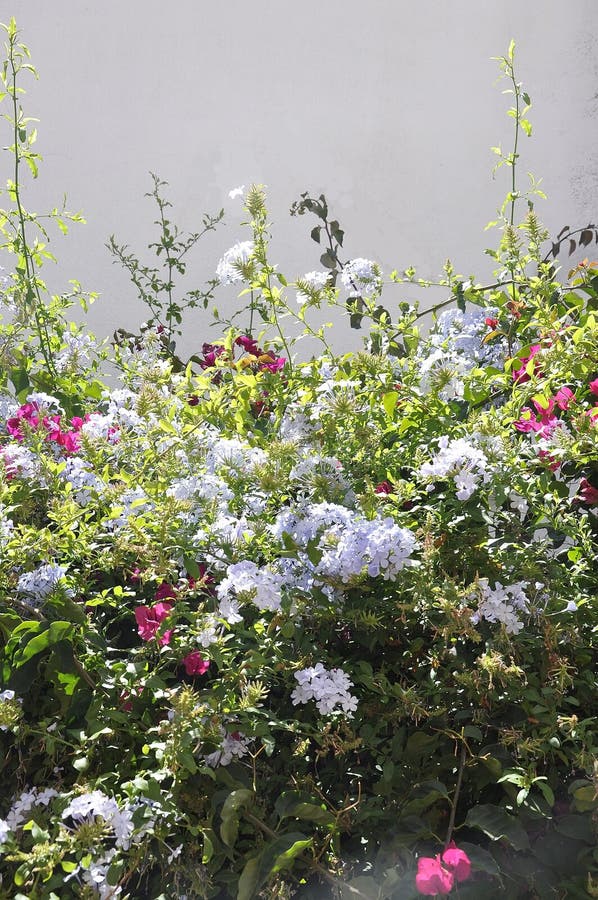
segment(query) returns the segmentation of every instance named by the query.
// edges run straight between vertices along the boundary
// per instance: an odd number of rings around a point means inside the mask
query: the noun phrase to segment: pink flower
[[[571,404],[576,402],[576,398],[573,392],[567,387],[563,387],[558,390],[553,399],[557,406],[562,410],[567,410]]]
[[[441,895],[448,895],[453,888],[454,880],[453,874],[441,865],[440,856],[435,858],[423,857],[418,860],[418,869],[415,881],[417,890],[421,894],[430,896]]]
[[[150,608],[144,606],[140,606],[135,609],[135,617],[137,622],[139,635],[144,641],[149,641],[155,638],[163,620],[167,618],[172,609],[172,604],[159,602]],[[172,629],[164,632],[162,636],[158,639],[158,643],[162,646],[169,645],[172,633]]]
[[[469,878],[471,874],[471,863],[465,852],[455,846],[454,840],[449,845],[442,855],[442,862],[451,872],[458,883]]]
[[[235,344],[243,348],[248,353],[256,357],[262,355],[262,353],[254,339],[248,336],[240,336],[235,339]]]
[[[517,369],[513,369],[512,373],[513,379],[516,383],[521,384],[530,380],[530,376],[526,369],[528,364],[542,348],[539,344],[530,346],[529,356],[521,358],[521,366]],[[535,360],[533,370],[534,374],[539,373],[539,365]]]
[[[598,396],[598,378],[597,378],[590,382],[589,382],[588,386],[590,390],[593,394]]]
[[[588,505],[598,505],[598,488],[594,487],[588,480],[587,478],[583,478],[580,483],[580,488],[578,496],[581,498],[582,502]]]
[[[486,317],[485,320],[485,325],[492,329],[496,329],[498,326],[498,319],[494,317]]]
[[[381,495],[387,495],[392,493],[394,489],[392,484],[387,480],[385,480],[376,485],[374,489],[374,493]]]
[[[521,418],[513,423],[516,429],[524,433],[528,433],[539,430],[541,426],[537,421],[530,408],[524,407],[521,411]]]
[[[204,659],[199,651],[195,650],[184,657],[182,661],[185,667],[186,673],[189,675],[202,675],[206,673],[210,665],[210,661]]]

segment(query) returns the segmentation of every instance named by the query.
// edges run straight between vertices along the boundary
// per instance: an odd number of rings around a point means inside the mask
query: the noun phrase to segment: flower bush
[[[448,299],[425,332],[417,305],[401,298],[426,285],[412,270],[386,278],[376,262],[339,260],[344,234],[321,199],[304,196],[293,212],[318,216],[313,240],[328,239],[320,272],[290,282],[269,262],[267,210],[260,186],[243,193],[251,239],[240,241],[215,265],[221,283],[238,282],[247,304],[224,335],[183,366],[170,340],[183,306],[154,302],[152,323],[116,347],[117,383],[101,379],[102,348],[65,318],[71,296],[43,303],[42,250],[16,181],[9,185],[1,232],[17,263],[2,292],[13,312],[2,326],[3,381],[0,430],[0,688],[0,896],[25,898],[318,897],[405,898],[453,893],[461,897],[584,897],[596,892],[596,572],[598,489],[598,274],[586,260],[561,281],[530,200],[524,220],[515,224],[513,191],[501,211],[496,283],[487,286],[460,277],[447,262],[442,280]],[[35,166],[34,137],[20,109],[16,85],[27,54],[10,22],[4,83],[15,131],[14,159]],[[311,310],[330,304],[347,311],[355,325],[368,324],[363,352],[335,353],[325,328],[310,324]],[[297,327],[322,345],[321,354],[302,362],[294,351]],[[511,46],[501,64],[519,99]],[[526,131],[526,108],[516,108],[515,125]]]

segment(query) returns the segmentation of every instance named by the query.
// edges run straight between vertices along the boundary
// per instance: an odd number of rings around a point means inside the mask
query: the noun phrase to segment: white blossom
[[[48,563],[43,565],[32,571],[24,574],[19,577],[17,585],[17,592],[27,595],[29,601],[34,601],[41,602],[54,591],[66,574],[67,569],[62,566]]]
[[[525,593],[527,582],[519,582],[505,587],[499,581],[495,582],[495,587],[491,588],[487,578],[479,578],[475,589],[470,595],[471,599],[478,598],[478,607],[471,620],[475,625],[482,619],[495,623],[503,624],[508,634],[517,634],[523,629],[523,622],[518,618],[518,614],[529,612],[528,599]]]
[[[305,274],[298,281],[302,282],[315,291],[318,291],[324,288],[330,280],[330,272],[313,271]],[[308,294],[304,293],[302,290],[298,290],[296,296],[297,304],[304,305],[309,302],[310,298]]]
[[[337,711],[338,705],[349,717],[357,708],[358,702],[356,697],[350,694],[349,689],[353,684],[348,675],[340,668],[335,668],[329,671],[319,662],[316,666],[307,668],[295,673],[295,678],[298,684],[291,694],[293,705],[306,704],[311,700],[315,700],[317,709],[324,715]]]
[[[243,280],[243,276],[238,268],[247,262],[254,250],[254,245],[253,241],[246,241],[244,242],[239,242],[229,249],[225,253],[217,265],[216,274],[218,281],[222,284],[232,284]]]
[[[426,462],[421,466],[420,473],[423,478],[436,480],[441,478],[452,477],[457,489],[457,498],[464,502],[471,497],[481,480],[485,482],[489,480],[490,476],[488,460],[484,452],[465,439],[461,438],[450,440],[446,435],[439,439],[439,450],[430,462]]]
[[[362,258],[356,258],[344,265],[340,274],[341,281],[350,298],[364,294],[370,294],[381,289],[382,283],[380,268],[376,262]]]

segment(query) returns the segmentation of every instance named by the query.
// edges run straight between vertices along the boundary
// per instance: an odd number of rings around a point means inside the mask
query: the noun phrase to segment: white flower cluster
[[[7,517],[5,511],[4,505],[0,503],[0,548],[6,545],[12,534],[14,529],[14,525],[13,520]]]
[[[228,439],[219,436],[212,444],[206,456],[205,464],[208,473],[212,474],[222,468],[231,469],[240,474],[250,473],[255,466],[262,464],[267,460],[267,455],[261,448],[253,447],[234,438]]]
[[[74,498],[81,506],[87,505],[92,498],[93,493],[100,495],[105,491],[106,487],[104,483],[92,470],[89,464],[85,460],[80,457],[73,456],[67,458],[64,464],[64,468],[60,472],[60,477],[71,486]]]
[[[324,715],[337,711],[335,707],[340,707],[349,717],[357,708],[358,702],[356,697],[350,694],[349,689],[353,684],[346,673],[338,667],[327,671],[321,663],[317,663],[314,667],[307,668],[294,674],[298,684],[291,694],[293,705],[304,704],[315,699],[317,709]]]
[[[316,291],[322,290],[330,280],[330,272],[313,271],[305,274],[298,280]],[[304,305],[310,301],[309,295],[300,290],[296,293],[296,300],[299,305]]]
[[[111,900],[122,895],[122,886],[109,884],[108,879],[108,871],[117,852],[115,848],[111,848],[99,858],[92,859],[87,867],[80,866],[71,876],[81,873],[81,880],[96,893],[101,900]]]
[[[265,567],[260,568],[253,562],[246,560],[228,566],[226,576],[218,586],[217,593],[220,602],[218,611],[220,616],[232,624],[242,620],[239,610],[239,600],[250,600],[260,610],[276,611],[280,609],[281,603],[281,589],[284,579],[276,573]]]
[[[0,819],[0,844],[4,843],[7,839],[11,832],[15,832],[21,825],[27,821],[30,810],[35,806],[47,806],[51,799],[59,795],[54,789],[49,788],[41,790],[35,787],[31,789],[24,791],[13,803],[7,814],[5,819]]]
[[[22,594],[28,595],[29,600],[34,601],[41,602],[53,592],[66,573],[66,568],[62,566],[48,563],[43,565],[32,571],[24,574],[19,577],[17,585],[17,591]]]
[[[345,584],[365,571],[372,577],[382,576],[386,580],[395,580],[402,569],[411,563],[411,556],[416,546],[416,538],[412,532],[397,525],[391,517],[367,519],[342,506],[330,503],[310,504],[300,513],[284,509],[278,516],[271,530],[275,537],[282,541],[285,533],[300,547],[304,548],[318,536],[317,548],[321,551],[321,557],[314,570],[315,574],[321,578]]]
[[[56,355],[55,361],[55,365],[58,372],[72,371],[77,372],[85,371],[90,362],[90,354],[96,348],[96,344],[91,337],[82,333],[73,334],[69,332],[63,334],[62,340],[65,345],[61,351]]]
[[[122,810],[114,798],[109,797],[99,790],[94,791],[74,797],[64,809],[62,815],[63,820],[71,819],[78,826],[85,823],[90,824],[97,818],[101,818],[114,833],[116,846],[125,850],[129,848],[135,827],[132,820],[133,807],[127,804]]]
[[[382,283],[381,272],[377,263],[363,258],[357,258],[348,262],[343,268],[340,274],[341,281],[350,298],[351,297],[357,297],[363,294],[370,294],[381,289]]]
[[[16,477],[43,486],[45,485],[45,480],[41,473],[40,460],[31,450],[15,442],[11,442],[0,449],[0,457],[3,459],[6,473],[8,478]]]
[[[231,284],[244,280],[239,267],[247,262],[254,250],[254,245],[253,241],[237,242],[234,246],[227,250],[217,265],[216,274],[218,280],[220,284]]]
[[[493,331],[485,320],[496,318],[500,312],[494,307],[475,307],[464,312],[456,308],[447,309],[439,317],[427,341],[423,343],[418,353],[420,377],[420,390],[424,395],[436,388],[441,399],[447,401],[462,398],[464,390],[464,377],[476,366],[492,365],[501,370],[509,351],[505,338],[494,338],[487,343],[483,339]]]
[[[134,518],[137,514],[147,512],[151,510],[152,506],[145,493],[139,486],[137,488],[124,491],[118,500],[115,508],[106,520],[105,527],[111,530],[117,530],[125,526],[130,518]]]
[[[229,765],[234,758],[241,758],[249,752],[250,739],[240,732],[235,732],[229,733],[220,725],[222,740],[220,747],[212,753],[205,756],[204,760],[207,765],[213,768],[219,765],[225,766]]]
[[[469,500],[482,479],[485,483],[490,479],[489,462],[485,454],[481,450],[465,439],[461,438],[451,440],[445,435],[439,439],[439,451],[430,462],[425,463],[421,466],[420,473],[424,478],[437,479],[441,478],[452,477],[457,489],[457,498],[462,501]],[[428,490],[434,489],[430,483]]]
[[[324,487],[327,495],[333,494],[339,496],[345,504],[352,505],[355,500],[355,495],[348,480],[344,477],[342,465],[339,460],[333,457],[324,457],[311,451],[307,456],[301,459],[291,470],[289,474],[290,481],[298,482],[299,491],[307,495],[313,494],[315,488],[320,491]]]
[[[22,698],[16,696],[15,691],[10,689],[6,689],[0,692],[0,721],[1,721],[3,717],[5,722],[9,722],[14,723],[14,714],[22,703]],[[8,704],[8,708],[9,718],[4,718],[2,709],[1,705],[4,703]],[[7,731],[10,726],[6,724],[0,724],[0,731]]]
[[[517,634],[523,629],[523,623],[518,617],[518,613],[525,613],[529,612],[528,598],[525,593],[527,582],[519,582],[505,587],[499,582],[495,582],[495,587],[491,589],[487,578],[479,578],[476,590],[470,595],[471,599],[478,598],[478,610],[472,617],[472,621],[475,625],[482,619],[495,623],[503,624],[508,634]]]

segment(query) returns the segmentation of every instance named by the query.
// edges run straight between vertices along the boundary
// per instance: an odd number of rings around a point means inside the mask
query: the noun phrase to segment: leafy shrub
[[[596,678],[594,669],[598,474],[598,283],[595,264],[585,261],[559,282],[554,250],[543,256],[544,234],[527,194],[527,215],[516,224],[515,151],[499,160],[513,169],[513,185],[498,221],[502,230],[495,283],[485,286],[460,277],[447,262],[442,280],[449,297],[426,334],[416,305],[381,300],[381,293],[427,286],[412,270],[385,279],[377,264],[361,258],[340,262],[344,234],[322,198],[303,195],[292,211],[317,215],[314,241],[329,240],[318,271],[290,284],[269,260],[264,190],[253,186],[244,197],[252,237],[229,250],[219,265],[220,281],[239,282],[247,302],[234,327],[182,367],[172,341],[186,307],[169,294],[171,278],[149,282],[154,321],[116,351],[120,382],[107,388],[100,377],[101,351],[63,316],[71,297],[45,302],[38,270],[46,251],[28,236],[40,220],[24,210],[19,181],[8,185],[9,208],[2,213],[3,246],[17,257],[4,292],[14,311],[2,328],[4,370],[0,480],[0,632],[2,636],[0,844],[3,897],[315,897],[407,898],[458,882],[459,897],[583,897],[596,892]],[[15,130],[12,158],[35,169],[34,137],[17,101],[17,74],[30,64],[11,21],[4,81]],[[356,326],[367,324],[366,350],[355,354],[334,353],[325,330],[309,324],[312,308],[344,306]],[[529,99],[514,78],[512,45],[500,64],[514,91],[515,132],[528,131]],[[297,361],[287,321],[322,341],[322,353],[308,362]],[[168,341],[161,340],[161,315],[168,317]]]

